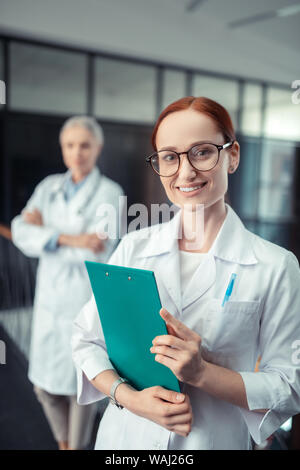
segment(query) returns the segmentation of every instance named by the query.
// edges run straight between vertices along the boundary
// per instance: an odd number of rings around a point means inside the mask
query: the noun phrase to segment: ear
[[[228,165],[229,163],[228,171],[230,174],[234,173],[237,169],[239,165],[240,157],[240,146],[238,142],[236,141],[235,141],[232,146],[229,152],[229,156]]]
[[[97,149],[97,159],[98,159],[102,151],[103,147],[103,146],[102,144],[98,144]]]

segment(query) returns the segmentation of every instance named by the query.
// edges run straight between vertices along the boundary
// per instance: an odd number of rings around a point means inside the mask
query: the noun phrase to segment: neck
[[[76,184],[82,181],[88,174],[89,173],[82,173],[72,172],[71,177],[73,182]]]
[[[211,247],[226,217],[226,208],[224,200],[220,200],[210,207],[204,207],[204,211],[186,211],[182,208],[182,237],[179,241],[179,249],[186,251],[190,251],[207,253]]]

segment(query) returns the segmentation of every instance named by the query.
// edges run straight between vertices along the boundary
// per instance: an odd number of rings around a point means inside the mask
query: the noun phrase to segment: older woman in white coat
[[[261,443],[292,415],[300,412],[300,362],[299,358],[300,328],[300,273],[297,259],[291,252],[259,237],[246,229],[238,216],[225,201],[229,176],[239,166],[239,147],[229,115],[220,104],[205,98],[186,97],[172,104],[162,112],[154,129],[152,141],[155,151],[148,159],[161,181],[168,197],[180,210],[170,222],[125,235],[109,262],[116,265],[154,270],[163,307],[159,313],[166,322],[169,334],[153,338],[153,359],[169,368],[181,383],[181,394],[157,386],[138,391],[128,383],[122,381],[109,359],[94,298],[87,303],[76,320],[73,341],[73,355],[78,371],[78,403],[91,403],[109,395],[114,399],[108,406],[100,424],[96,445],[97,449],[250,449],[253,441]],[[201,243],[193,244],[203,226],[197,227],[198,205],[204,207],[204,229]],[[236,277],[230,298],[225,296],[233,273]],[[258,373],[254,369],[260,354],[261,359]]]
[[[23,211],[12,222],[12,230],[13,242],[25,255],[39,258],[34,308],[29,366],[29,379],[33,382],[35,392],[42,405],[60,449],[75,449],[84,448],[89,442],[96,406],[79,406],[76,399],[76,375],[71,353],[71,345],[72,321],[90,297],[91,292],[84,261],[89,260],[106,262],[117,244],[117,239],[105,239],[105,234],[99,238],[99,220],[96,209],[103,203],[113,204],[118,214],[119,197],[124,193],[119,185],[101,173],[97,167],[96,162],[104,142],[102,129],[95,119],[85,116],[75,116],[66,121],[60,132],[60,141],[64,163],[69,170],[64,174],[56,174],[46,177],[36,188]]]

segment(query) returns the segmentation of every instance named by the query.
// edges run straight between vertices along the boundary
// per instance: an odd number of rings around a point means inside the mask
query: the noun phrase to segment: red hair
[[[217,128],[223,135],[226,142],[236,140],[235,133],[230,115],[224,107],[218,103],[206,97],[197,97],[189,96],[180,99],[172,103],[163,110],[158,118],[153,131],[151,140],[154,149],[157,150],[156,143],[156,137],[159,126],[165,117],[174,112],[190,109],[197,111],[206,115],[213,120]]]

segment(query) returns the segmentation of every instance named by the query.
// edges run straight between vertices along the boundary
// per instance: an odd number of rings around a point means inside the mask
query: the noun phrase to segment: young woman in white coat
[[[61,129],[60,137],[63,159],[68,171],[64,174],[56,174],[46,177],[36,188],[23,211],[12,222],[12,230],[13,242],[25,255],[39,258],[34,306],[31,344],[29,362],[29,379],[34,383],[34,389],[47,417],[60,449],[74,449],[83,448],[89,443],[95,412],[95,406],[79,406],[76,399],[76,374],[72,358],[70,341],[72,333],[72,321],[90,297],[91,292],[84,261],[88,260],[106,262],[116,245],[117,239],[102,239],[98,237],[99,219],[96,214],[98,206],[103,203],[113,204],[118,212],[119,196],[124,193],[119,185],[101,173],[97,167],[96,162],[103,145],[103,131],[95,119],[85,116],[76,116],[67,120]]]
[[[157,386],[139,391],[122,381],[109,360],[94,298],[86,304],[76,319],[73,340],[73,356],[78,372],[78,403],[91,403],[110,395],[121,408],[110,402],[101,421],[95,449],[250,449],[252,445],[251,435],[255,443],[261,443],[292,415],[300,412],[300,275],[298,261],[291,252],[259,237],[246,229],[238,216],[225,201],[228,184],[228,176],[238,169],[240,150],[229,115],[223,107],[210,99],[186,97],[168,106],[161,114],[154,129],[152,142],[156,153],[147,158],[158,175],[170,201],[181,209],[172,220],[154,228],[127,234],[122,240],[110,259],[111,264],[154,270],[163,308],[159,313],[166,322],[169,334],[154,338],[150,350],[155,360],[172,370],[181,383],[181,394]],[[201,246],[191,248],[191,234],[196,221],[198,204],[204,206],[204,234]],[[237,275],[230,298],[222,305],[232,274]],[[255,372],[256,360],[261,356],[259,371]]]

